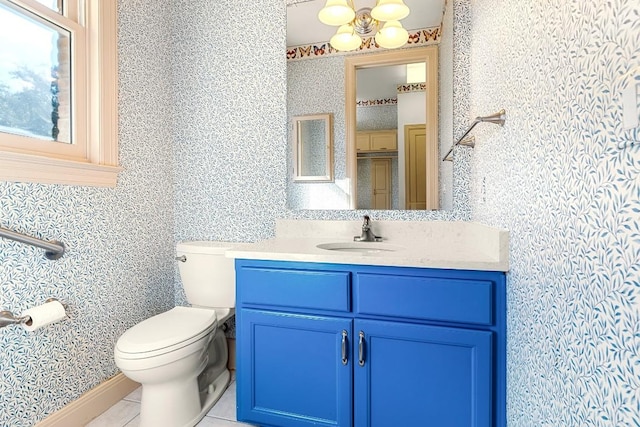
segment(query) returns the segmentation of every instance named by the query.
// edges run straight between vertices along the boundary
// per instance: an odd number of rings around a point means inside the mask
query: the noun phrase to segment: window
[[[116,48],[116,2],[112,0],[0,0],[0,111],[0,180],[100,186],[115,186],[119,169],[117,162],[117,71]]]

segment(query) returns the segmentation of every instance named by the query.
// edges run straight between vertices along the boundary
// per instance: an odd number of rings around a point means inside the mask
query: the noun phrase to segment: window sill
[[[0,181],[25,182],[33,182],[47,184],[56,184],[99,187],[116,187],[118,174],[122,169],[121,167],[96,164],[84,162],[11,152],[0,152]]]

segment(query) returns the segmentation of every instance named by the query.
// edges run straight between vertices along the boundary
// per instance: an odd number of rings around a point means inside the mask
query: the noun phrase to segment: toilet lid
[[[119,339],[117,343],[117,349],[123,353],[148,353],[163,349],[169,351],[171,347],[181,347],[209,333],[217,324],[215,310],[190,307],[176,307],[170,310],[147,319],[127,330]]]

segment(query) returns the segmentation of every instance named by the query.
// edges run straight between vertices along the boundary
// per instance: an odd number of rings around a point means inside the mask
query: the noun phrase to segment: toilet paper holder
[[[11,325],[18,324],[25,324],[31,321],[31,317],[27,315],[23,316],[16,316],[10,311],[5,310],[0,312],[0,328],[2,328]],[[45,301],[45,303],[55,301],[59,301],[55,298],[50,298]],[[66,311],[68,307],[68,305],[64,303],[61,303]]]

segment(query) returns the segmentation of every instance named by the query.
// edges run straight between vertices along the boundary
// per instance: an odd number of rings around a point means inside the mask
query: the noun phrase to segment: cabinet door
[[[363,133],[357,132],[356,135],[356,150],[359,151],[369,151],[370,149],[370,135],[367,133]]]
[[[237,382],[238,420],[256,424],[286,427],[315,426],[349,427],[352,420],[352,364],[350,347],[352,319],[242,309],[239,314],[237,350],[239,363]],[[346,334],[344,345],[346,362],[343,364],[343,330]]]
[[[354,369],[355,373],[354,396],[354,415],[355,427],[386,427],[390,426],[435,427],[492,427],[492,332],[391,322],[362,320],[356,319],[354,327]],[[363,335],[362,345],[358,342],[361,331]]]
[[[397,136],[396,132],[390,131],[386,131],[384,132],[377,132],[371,133],[370,142],[370,146],[372,151],[379,151],[383,150],[396,151],[397,149]]]

